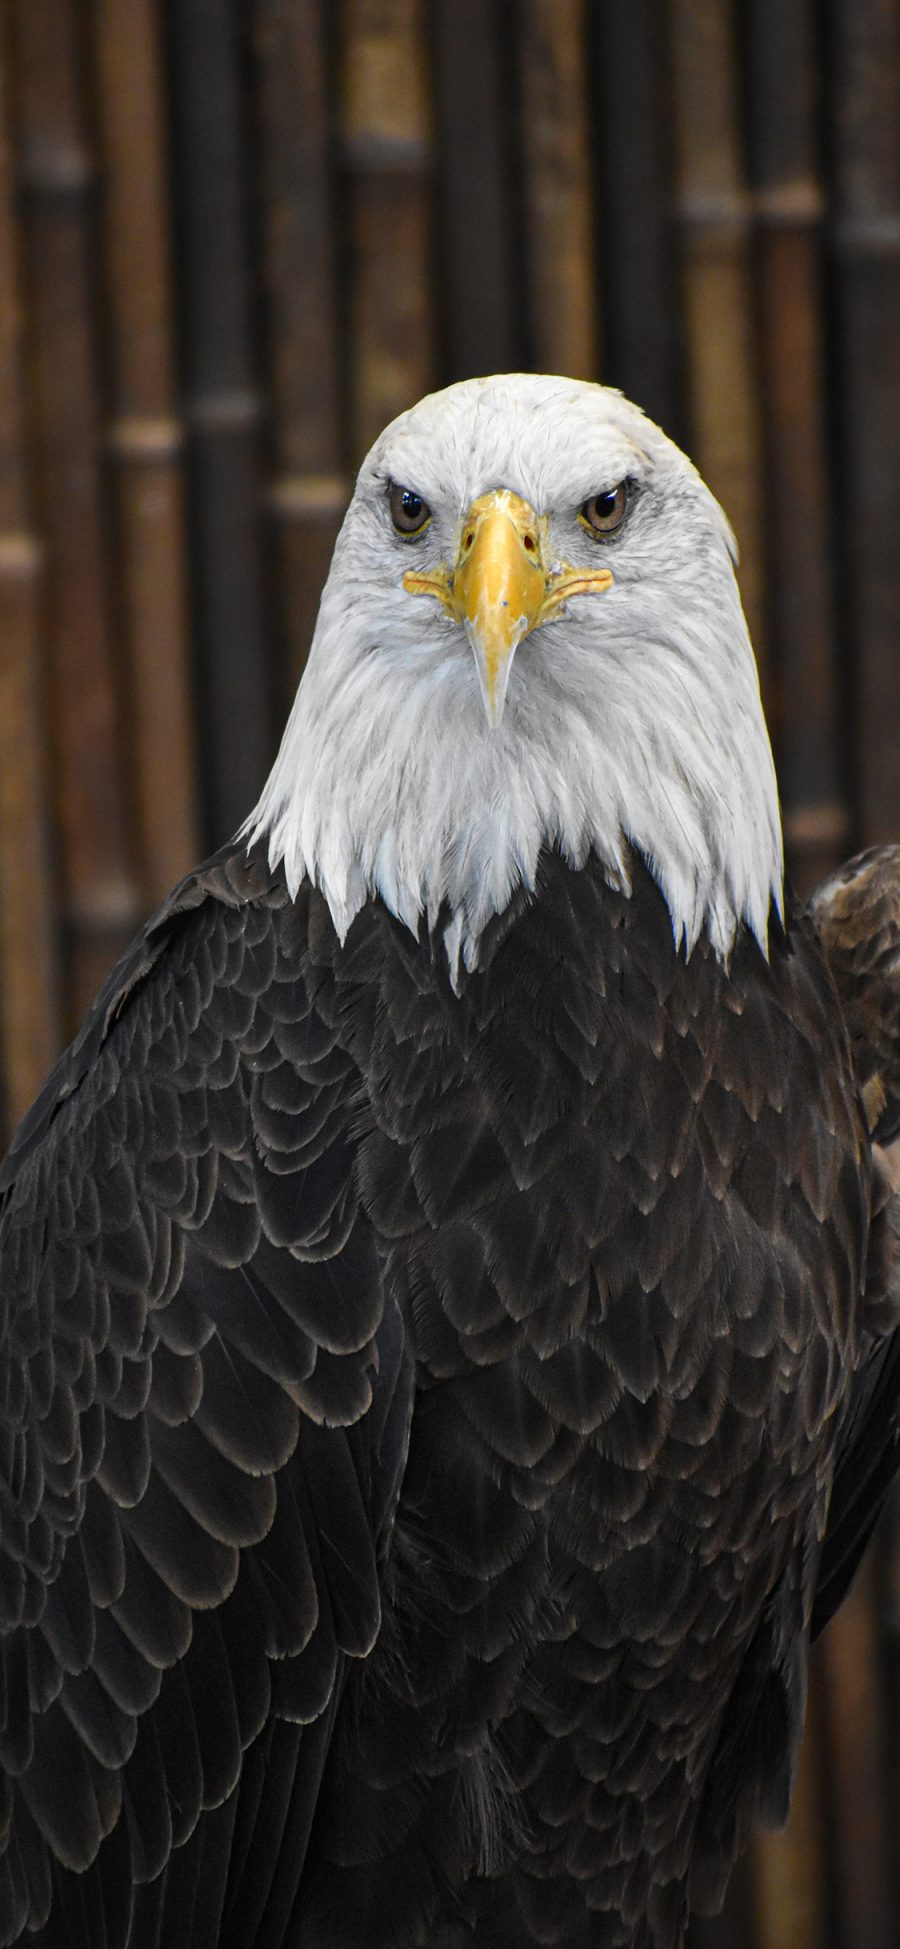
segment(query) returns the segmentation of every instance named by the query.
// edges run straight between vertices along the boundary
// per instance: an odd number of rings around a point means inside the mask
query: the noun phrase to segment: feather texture
[[[303,971],[281,933],[296,922],[282,882],[231,854],[181,889],[131,952],[18,1137],[5,1166],[2,1221],[6,1456],[2,1482],[4,1764],[14,1794],[0,1895],[0,1942],[39,1925],[45,1944],[151,1945],[175,1931],[214,1944],[228,1889],[230,1834],[238,1822],[262,1912],[281,1881],[279,1823],[244,1809],[244,1760],[284,1717],[290,1724],[290,1845],[304,1851],[327,1743],[316,1728],[330,1725],[347,1659],[367,1652],[379,1619],[378,1541],[396,1500],[410,1404],[408,1357],[353,1178],[353,1061],[314,1020],[298,1058],[299,1025],[313,1010]],[[373,1432],[351,1453],[345,1431],[362,1414]],[[271,1941],[284,1941],[290,1905]]]
[[[364,467],[326,593],[309,670],[248,844],[229,847],[178,888],[126,955],[16,1135],[0,1176],[0,1949],[37,1938],[44,1949],[456,1949],[473,1939],[499,1949],[679,1949],[689,1906],[716,1905],[750,1822],[784,1818],[802,1721],[808,1644],[843,1595],[898,1460],[897,863],[858,861],[813,907],[817,929],[783,900],[775,781],[724,519],[686,460],[616,394],[522,377],[455,387],[391,427]],[[605,621],[583,590],[522,643],[501,726],[487,730],[464,630],[405,594],[386,490],[395,476],[435,503],[419,564],[453,557],[471,498],[500,480],[531,499],[547,567],[600,565]],[[578,502],[627,481],[621,541],[586,537]]]
[[[726,967],[708,940],[679,952],[662,893],[635,854],[622,892],[593,860],[577,871],[547,852],[534,891],[484,932],[478,969],[453,986],[436,929],[417,938],[373,900],[342,947],[322,898],[251,857],[228,851],[173,896],[101,1002],[105,1033],[89,1023],[7,1163],[2,1222],[7,1313],[2,1642],[3,1753],[12,1799],[0,1910],[3,1940],[40,1925],[46,1947],[101,1939],[112,1949],[149,1949],[185,1918],[220,1949],[424,1944],[475,1929],[501,1948],[527,1941],[674,1949],[688,1900],[715,1901],[749,1820],[783,1814],[800,1729],[808,1632],[838,1600],[895,1460],[896,1345],[854,1303],[867,1262],[868,1146],[830,981],[802,920],[772,931],[768,958],[745,932]],[[835,1479],[818,1596],[814,1577]]]

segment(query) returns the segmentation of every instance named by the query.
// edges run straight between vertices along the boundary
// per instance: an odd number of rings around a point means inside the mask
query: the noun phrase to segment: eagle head
[[[556,847],[575,867],[594,851],[613,884],[627,889],[632,849],[644,857],[668,901],[676,941],[689,953],[703,929],[724,958],[744,924],[765,950],[770,909],[781,902],[783,867],[777,792],[752,651],[735,578],[736,545],[724,514],[689,460],[638,408],[607,387],[527,373],[465,381],[424,399],[386,428],[363,463],[335,551],[304,676],[275,766],[246,831],[267,835],[271,860],[281,859],[293,890],[307,876],[321,886],[342,939],[365,900],[378,897],[410,928],[442,925],[453,972],[477,966],[479,934],[519,885],[533,887],[541,848]]]

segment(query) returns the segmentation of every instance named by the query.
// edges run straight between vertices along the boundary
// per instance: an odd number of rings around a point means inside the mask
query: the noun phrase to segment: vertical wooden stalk
[[[343,466],[342,379],[342,327],[337,280],[331,112],[326,55],[327,11],[325,0],[257,0],[254,21],[259,96],[266,284],[273,395],[273,441],[276,472],[268,497],[277,525],[285,691],[295,685],[305,661],[336,532],[351,489]]]
[[[342,125],[351,266],[351,444],[358,461],[385,423],[431,388],[436,370],[430,251],[432,140],[430,104],[421,0],[342,0]]]
[[[900,1493],[895,1483],[876,1537],[874,1557],[874,1577],[881,1635],[882,1717],[885,1734],[886,1775],[885,1780],[885,1818],[888,1837],[888,1862],[891,1908],[895,1940],[900,1938],[900,1859],[891,1839],[900,1829],[900,1753],[892,1729],[900,1723]]]
[[[685,438],[678,381],[680,296],[671,220],[671,91],[664,37],[664,12],[655,0],[632,0],[616,12],[613,32],[603,8],[589,7],[588,22],[591,93],[592,174],[596,182],[600,217],[599,282],[602,311],[603,378],[634,399],[675,438]]]
[[[789,1821],[783,1832],[759,1832],[752,1842],[752,1860],[758,1922],[757,1949],[822,1949],[827,1939],[827,1891],[823,1869],[825,1852],[822,1798],[822,1784],[825,1762],[821,1722],[821,1684],[812,1682],[806,1722],[798,1763]]]
[[[275,735],[271,702],[271,651],[264,590],[261,433],[263,410],[254,356],[242,83],[242,14],[236,0],[168,0],[169,68],[173,117],[177,247],[182,301],[182,340],[188,433],[194,621],[205,766],[203,779],[208,843],[223,843],[250,811],[272,759]]]
[[[177,409],[173,353],[174,330],[158,18],[154,0],[94,0],[105,193],[103,202],[114,398],[110,445],[116,459],[123,604],[122,615],[130,678],[131,738],[144,881],[150,901],[158,900],[195,859],[198,843],[195,821],[185,546],[185,502],[182,468],[183,437]]]
[[[0,37],[0,1066],[0,1136],[7,1137],[39,1087],[58,1047],[57,975],[43,802],[47,782],[40,705],[42,666],[41,549],[33,527],[27,491],[23,417],[22,302],[15,232],[15,186],[8,120],[10,88],[5,37]]]
[[[834,223],[831,238],[834,281],[840,411],[837,487],[840,498],[841,612],[852,670],[855,729],[855,760],[860,836],[865,843],[900,836],[900,582],[897,572],[897,538],[900,531],[900,67],[900,15],[894,0],[833,0],[830,56],[831,134],[829,151],[834,173]]]
[[[879,1682],[880,1665],[875,1596],[875,1565],[870,1553],[843,1604],[821,1639],[822,1658],[827,1676],[826,1714],[833,1807],[831,1842],[838,1924],[837,1935],[842,1949],[855,1949],[860,1942],[868,1949],[892,1949],[898,1937],[891,1919],[888,1856],[889,1842],[884,1818],[885,1738]]]
[[[53,705],[53,768],[67,924],[71,941],[70,1022],[78,1018],[140,917],[141,897],[133,857],[107,563],[109,536],[104,518],[101,411],[98,397],[92,208],[95,171],[86,138],[80,65],[79,10],[72,0],[17,0],[14,12],[18,54],[17,97],[20,113],[20,167],[32,322],[37,481],[48,559],[49,641]]]
[[[763,543],[760,500],[762,460],[752,308],[751,255],[751,208],[744,184],[738,138],[738,92],[733,0],[669,0],[668,13],[674,96],[678,226],[680,230],[687,373],[693,432],[692,453],[733,524],[741,551],[741,591],[761,669],[767,705],[773,701],[763,630]]]
[[[518,12],[516,36],[520,73],[520,137],[523,165],[526,271],[532,360],[537,369],[591,379],[598,375],[598,332],[587,98],[588,69],[585,0],[560,7],[557,0],[524,0]]]
[[[431,0],[428,16],[432,42],[437,133],[436,190],[440,239],[435,270],[440,299],[441,347],[447,381],[524,368],[528,359],[520,278],[519,208],[512,189],[514,68],[496,0]]]
[[[763,0],[752,0],[747,12],[751,153],[755,193],[761,376],[766,405],[766,541],[769,561],[768,612],[781,708],[775,730],[791,871],[799,892],[807,894],[850,848],[850,820],[839,763],[837,719],[838,670],[834,627],[834,538],[830,530],[820,239],[825,194],[816,172],[814,8],[811,0],[786,0],[775,10]]]

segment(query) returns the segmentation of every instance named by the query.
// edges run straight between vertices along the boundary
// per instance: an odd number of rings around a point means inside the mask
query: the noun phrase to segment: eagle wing
[[[840,998],[873,1141],[896,1156],[900,1148],[900,845],[875,847],[853,858],[822,883],[810,901],[809,910]]]
[[[872,1139],[874,1163],[872,1221],[866,1293],[866,1320],[874,1340],[869,1356],[858,1371],[841,1432],[830,1510],[813,1615],[813,1636],[819,1633],[840,1603],[856,1571],[900,1463],[900,1313],[900,846],[883,846],[856,856],[830,876],[812,897],[809,910],[837,990],[848,1033],[854,1069]]]
[[[900,847],[882,848],[853,860],[827,880],[812,898],[800,932],[808,934],[810,920],[837,994],[862,1107],[872,1140],[869,1241],[861,1315],[862,1347],[838,1431],[826,1530],[820,1548],[812,1596],[810,1635],[818,1637],[843,1599],[865,1551],[900,1464],[900,1018]],[[794,1594],[798,1565],[792,1563],[767,1600],[737,1678],[710,1772],[691,1878],[692,1905],[699,1911],[718,1909],[736,1853],[753,1816],[777,1825],[785,1821],[803,1720],[806,1656],[797,1637],[799,1622]]]
[[[189,1941],[197,1949],[220,1938],[280,1944],[294,1901],[347,1660],[367,1653],[379,1628],[380,1565],[406,1453],[412,1385],[403,1335],[354,1186],[355,1076],[314,990],[306,900],[293,903],[261,863],[226,852],[179,888],[121,964],[15,1139],[0,1180],[0,1794],[0,1944],[40,1928],[43,1947]]]

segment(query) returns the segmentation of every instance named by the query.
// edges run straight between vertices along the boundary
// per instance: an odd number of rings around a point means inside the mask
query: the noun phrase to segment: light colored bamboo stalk
[[[834,1812],[831,1843],[838,1912],[836,1934],[841,1948],[894,1949],[897,1938],[891,1915],[888,1851],[890,1843],[885,1824],[884,1787],[886,1776],[885,1729],[880,1691],[880,1661],[873,1557],[867,1556],[849,1594],[823,1634],[820,1649],[827,1679],[826,1718]]]
[[[155,0],[94,0],[94,20],[105,193],[103,207],[114,399],[110,446],[116,463],[124,629],[130,684],[139,834],[144,880],[149,900],[159,900],[197,855],[189,667],[183,444],[173,363],[174,326],[159,20]]]
[[[897,572],[897,538],[900,531],[900,13],[895,0],[836,0],[832,9],[829,149],[835,188],[832,246],[839,401],[839,454],[834,490],[840,501],[842,566],[841,611],[853,673],[856,785],[861,839],[866,843],[900,837],[900,583]]]
[[[900,1491],[895,1483],[888,1497],[874,1542],[874,1581],[879,1628],[882,1719],[885,1762],[884,1807],[888,1840],[892,1923],[895,1941],[900,1939],[900,1869],[893,1841],[900,1819],[900,1747],[893,1730],[900,1721]]]
[[[43,807],[46,772],[40,705],[42,665],[42,552],[33,524],[27,489],[23,389],[22,298],[15,227],[15,187],[9,130],[10,86],[5,43],[0,40],[0,1059],[3,1063],[0,1107],[5,1137],[29,1105],[53,1059],[60,1041],[55,937],[52,920],[53,897]]]
[[[435,372],[434,323],[430,253],[432,138],[422,0],[343,0],[341,15],[341,119],[346,176],[352,275],[351,308],[351,437],[355,458],[361,457],[385,423],[431,388]]]
[[[598,376],[597,287],[587,105],[588,62],[585,0],[523,0],[517,20],[516,42],[521,86],[521,138],[525,205],[524,238],[532,357],[538,369],[589,379]]]
[[[752,212],[743,177],[738,141],[738,77],[733,0],[668,0],[672,63],[678,224],[680,237],[687,374],[693,431],[692,450],[699,467],[733,523],[741,551],[740,584],[768,703],[774,696],[764,634],[764,552],[761,508],[762,446],[756,365],[750,252]]]
[[[830,520],[831,491],[826,440],[826,389],[822,299],[821,224],[826,200],[816,169],[815,86],[815,17],[813,0],[786,0],[774,11],[765,0],[752,0],[747,12],[748,88],[757,242],[760,362],[766,421],[766,513],[772,653],[780,676],[775,697],[781,711],[771,724],[779,767],[790,867],[797,890],[804,895],[850,850],[851,828],[838,747],[838,668],[834,621],[834,537]]]
[[[111,606],[101,461],[102,438],[97,379],[95,248],[91,216],[96,175],[86,136],[80,60],[80,13],[73,0],[16,0],[14,13],[24,226],[33,337],[35,460],[47,554],[47,602],[52,711],[52,775],[69,948],[68,1016],[77,1022],[114,958],[130,937],[143,909],[132,839]]]
[[[784,1832],[757,1833],[751,1846],[759,1949],[820,1949],[827,1938],[827,1892],[825,1868],[825,1841],[822,1787],[825,1762],[821,1723],[820,1685],[817,1675],[811,1684],[806,1723],[799,1758],[789,1820]]]

